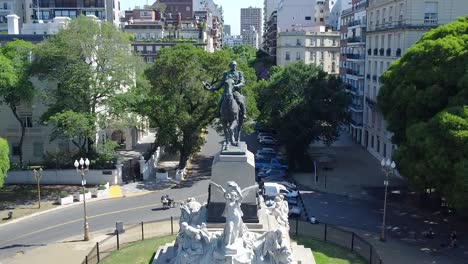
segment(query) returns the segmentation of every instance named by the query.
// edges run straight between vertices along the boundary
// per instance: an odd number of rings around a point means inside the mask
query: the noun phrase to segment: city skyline
[[[231,33],[234,35],[240,35],[240,9],[250,7],[259,7],[263,9],[263,0],[239,0],[235,1],[229,0],[214,0],[215,3],[222,6],[224,13],[224,24],[231,26]],[[125,10],[132,9],[136,6],[142,7],[147,4],[152,4],[156,1],[152,0],[121,0],[121,11]]]

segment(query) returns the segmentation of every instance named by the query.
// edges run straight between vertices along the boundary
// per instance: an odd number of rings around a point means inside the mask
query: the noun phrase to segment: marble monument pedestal
[[[245,142],[239,142],[239,146],[228,146],[228,150],[221,150],[214,158],[212,166],[211,179],[214,182],[224,187],[228,181],[233,181],[237,183],[241,189],[257,184],[255,180],[255,165],[254,154],[249,151]],[[225,208],[225,199],[222,193],[218,191],[210,185],[207,209],[207,223],[225,223],[225,217],[222,216]],[[244,223],[258,223],[258,200],[256,191],[252,191],[244,196],[241,206],[243,214],[243,219]]]

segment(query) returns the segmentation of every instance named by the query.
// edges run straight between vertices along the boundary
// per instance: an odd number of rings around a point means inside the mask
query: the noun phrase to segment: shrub
[[[60,194],[60,198],[64,198],[69,196],[70,194],[66,191],[61,191]]]
[[[6,175],[6,174],[10,167],[9,154],[9,148],[8,143],[5,139],[1,138],[0,139],[0,188],[2,187],[4,183],[4,179]]]
[[[106,186],[104,185],[100,185],[98,188],[98,190],[106,190]]]

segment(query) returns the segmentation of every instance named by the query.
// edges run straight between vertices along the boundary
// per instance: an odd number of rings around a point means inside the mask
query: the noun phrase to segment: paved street
[[[196,158],[189,178],[181,185],[171,189],[140,196],[98,201],[86,204],[89,220],[90,231],[94,232],[98,230],[113,230],[116,221],[122,221],[127,224],[162,219],[172,216],[177,216],[181,213],[178,207],[163,211],[157,210],[160,206],[159,202],[161,195],[167,194],[179,201],[189,197],[195,197],[200,201],[206,201],[208,184],[212,157],[219,149],[218,143],[221,138],[210,128],[207,143]],[[70,207],[19,221],[19,222],[0,226],[0,259],[13,255],[17,252],[30,250],[36,247],[44,246],[50,243],[63,240],[72,237],[80,236],[83,232],[83,208],[81,204]]]

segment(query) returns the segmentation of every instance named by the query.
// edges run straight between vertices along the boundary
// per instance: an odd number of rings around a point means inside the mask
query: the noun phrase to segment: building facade
[[[330,74],[339,74],[340,42],[340,32],[326,31],[324,26],[318,26],[320,27],[311,28],[306,31],[304,29],[279,33],[277,49],[277,65],[280,66],[299,61],[301,61],[307,64],[314,64],[322,68],[326,72]]]
[[[242,36],[243,35],[226,35],[224,39],[224,45],[230,47],[239,46],[244,44],[244,40]]]
[[[341,52],[340,75],[341,79],[346,85],[347,91],[351,93],[352,97],[352,103],[349,109],[351,120],[348,130],[352,137],[357,143],[361,143],[362,137],[364,95],[365,75],[366,45],[366,14],[367,0],[354,0],[351,8],[342,11],[340,27],[341,41]]]
[[[241,8],[240,21],[240,33],[246,43],[258,49],[260,44],[263,30],[262,23],[262,9],[254,7],[249,7],[247,8]]]
[[[453,21],[458,17],[468,15],[468,6],[465,0],[369,0],[367,12],[366,52],[366,69],[363,132],[362,145],[373,155],[378,159],[391,157],[396,146],[391,141],[393,134],[387,130],[387,125],[377,105],[377,97],[380,86],[380,76],[387,70],[391,63],[400,57],[427,31],[440,25]]]

